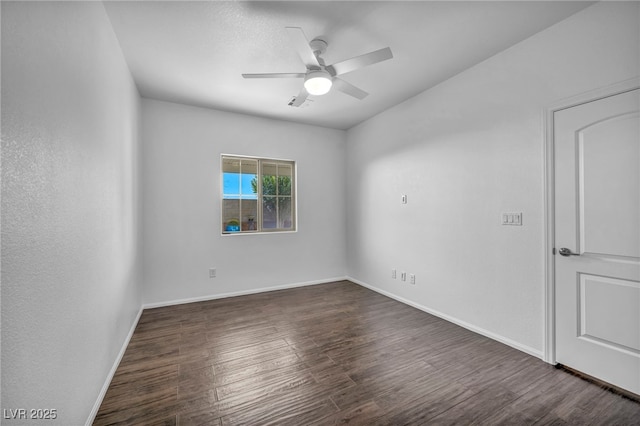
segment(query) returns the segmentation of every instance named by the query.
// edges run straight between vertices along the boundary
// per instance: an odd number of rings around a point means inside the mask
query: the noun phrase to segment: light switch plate
[[[504,212],[506,213],[502,213],[502,225],[522,226],[522,212]]]

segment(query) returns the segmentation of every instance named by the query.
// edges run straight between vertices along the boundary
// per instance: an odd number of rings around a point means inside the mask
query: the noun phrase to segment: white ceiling
[[[452,1],[285,1],[281,2],[203,1],[105,1],[105,7],[136,83],[143,97],[340,129],[347,129],[439,83],[571,15],[593,3],[577,1],[472,1],[468,2]],[[395,58],[340,76],[345,80],[370,93],[363,101],[334,90],[325,96],[310,97],[310,102],[297,109],[286,104],[302,87],[302,79],[242,79],[241,73],[305,72],[305,67],[291,44],[286,31],[287,26],[302,27],[308,39],[321,36],[330,43],[323,59],[329,64],[389,46]]]

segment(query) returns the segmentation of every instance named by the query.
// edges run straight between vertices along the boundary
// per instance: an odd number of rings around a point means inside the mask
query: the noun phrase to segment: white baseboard
[[[364,287],[379,293],[403,303],[440,318],[479,334],[492,339],[521,351],[544,361],[544,355],[543,351],[535,349],[505,337],[476,326],[451,316],[429,308],[404,298],[378,288],[351,277],[347,277],[346,279]]]
[[[101,405],[115,373],[126,350],[141,316],[143,311],[143,307],[140,307],[139,311],[121,348],[104,383],[103,386],[86,422],[85,426],[91,426],[93,423]]]
[[[338,281],[347,280],[348,278],[344,276],[318,280],[294,283],[276,286],[260,288],[242,291],[217,294],[181,299],[143,304],[142,309],[146,309],[170,306],[218,299],[240,296],[260,293],[278,290],[328,283]]]

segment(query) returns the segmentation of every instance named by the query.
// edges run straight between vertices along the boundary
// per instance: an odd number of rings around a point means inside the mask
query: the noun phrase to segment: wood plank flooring
[[[94,425],[331,425],[335,424],[398,425],[456,425],[465,424],[498,425],[640,425],[640,404],[612,393],[514,349],[349,282],[342,282],[145,310],[95,419]]]

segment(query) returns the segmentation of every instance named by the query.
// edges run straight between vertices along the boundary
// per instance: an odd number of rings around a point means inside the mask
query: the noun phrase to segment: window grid
[[[221,160],[222,196],[221,205],[222,233],[226,235],[231,234],[239,234],[285,232],[296,232],[295,185],[295,161],[240,156],[222,155]],[[251,193],[247,192],[248,177],[250,179]],[[237,182],[232,182],[233,175],[237,175]]]

